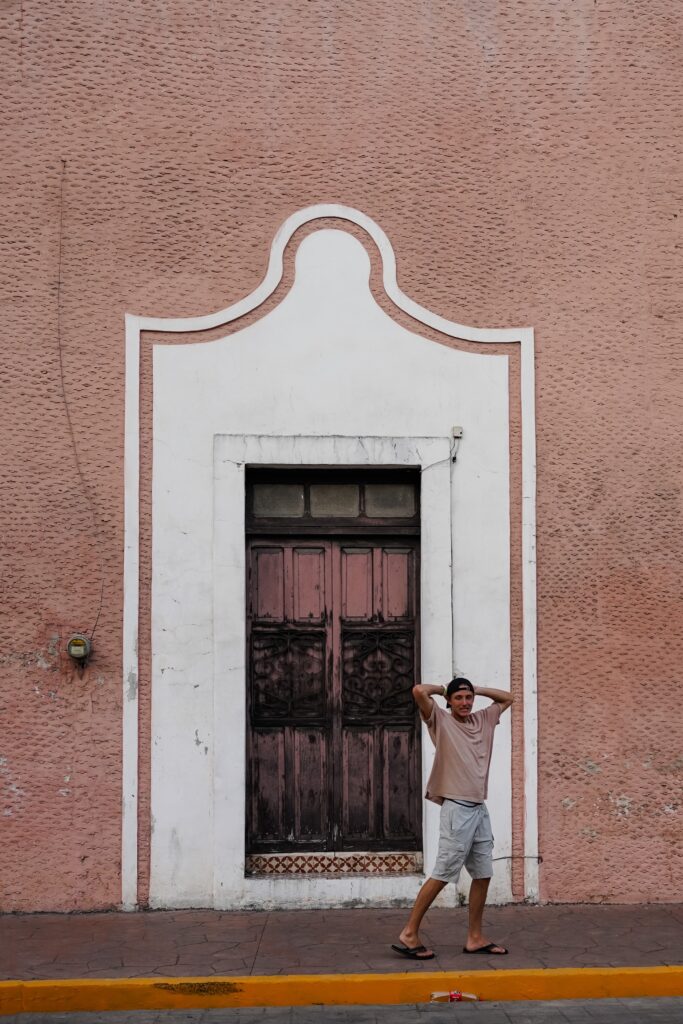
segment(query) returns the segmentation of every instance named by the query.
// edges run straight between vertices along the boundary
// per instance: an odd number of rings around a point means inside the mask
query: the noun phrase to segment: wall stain
[[[615,797],[610,794],[609,798],[614,807],[614,813],[616,816],[621,818],[630,816],[633,802],[632,799],[627,796],[623,795]]]

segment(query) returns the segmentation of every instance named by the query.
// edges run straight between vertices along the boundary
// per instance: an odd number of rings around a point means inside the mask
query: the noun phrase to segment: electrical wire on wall
[[[521,859],[525,860],[527,859],[536,861],[540,865],[543,861],[543,857],[540,853],[535,855],[512,855],[493,857],[492,861],[512,860],[514,859],[518,860]]]
[[[448,456],[422,467],[421,475],[433,468],[448,462],[454,465],[457,461],[457,457],[464,430],[460,427],[453,427],[452,438]],[[455,595],[454,591],[455,583],[451,572],[451,606],[454,607]],[[451,670],[453,677],[459,674],[455,666],[455,651],[453,651]],[[451,530],[450,543],[450,563],[452,568],[453,562],[453,538]]]
[[[100,617],[103,605],[104,583],[104,563],[100,530],[91,491],[87,484],[81,465],[68,401],[66,393],[62,339],[62,272],[63,250],[63,218],[64,190],[67,162],[62,157],[61,162],[59,205],[58,275],[57,280],[57,331],[60,383],[62,397],[78,476],[91,514],[94,540],[99,560],[101,581],[99,603],[95,621],[88,635],[92,642]]]
[[[454,428],[454,433],[448,456],[422,467],[421,475],[427,471],[446,462],[454,464],[457,462],[457,456],[462,438],[462,432],[461,428]]]

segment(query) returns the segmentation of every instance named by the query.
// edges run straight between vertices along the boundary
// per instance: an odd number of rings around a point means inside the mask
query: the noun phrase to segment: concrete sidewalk
[[[422,938],[439,953],[433,961],[415,962],[394,954],[390,948],[405,918],[406,910],[351,910],[233,913],[199,911],[73,915],[8,915],[0,918],[0,1014],[181,1009],[221,1007],[428,1003],[433,991],[461,990],[487,1001],[683,996],[683,907],[662,905],[641,907],[585,906],[491,908],[487,915],[487,935],[510,948],[510,956],[469,956],[462,953],[466,910],[432,910]]]
[[[349,974],[601,967],[653,967],[683,964],[683,905],[612,906],[574,905],[534,907],[519,905],[486,909],[486,935],[511,949],[505,957],[469,956],[461,954],[466,924],[466,910],[432,910],[426,917],[422,938],[438,954],[434,960],[419,963],[397,956],[391,950],[406,916],[405,909],[254,912],[176,911],[172,912],[0,915],[0,979],[29,980],[211,976]]]

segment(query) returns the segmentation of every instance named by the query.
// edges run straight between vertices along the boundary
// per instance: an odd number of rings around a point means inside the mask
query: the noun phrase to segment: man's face
[[[474,700],[474,695],[468,688],[464,688],[453,693],[448,699],[448,704],[455,718],[464,718],[471,713],[472,707]]]

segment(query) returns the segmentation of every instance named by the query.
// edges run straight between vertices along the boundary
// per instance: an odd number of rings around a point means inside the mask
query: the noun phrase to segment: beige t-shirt
[[[499,721],[501,712],[500,705],[494,702],[486,708],[472,713],[463,720],[459,720],[433,702],[432,714],[426,724],[436,749],[434,763],[427,785],[426,798],[440,805],[446,798],[476,802],[484,802],[487,796],[488,776],[495,728]]]

